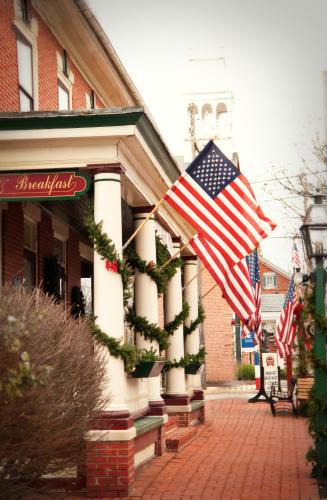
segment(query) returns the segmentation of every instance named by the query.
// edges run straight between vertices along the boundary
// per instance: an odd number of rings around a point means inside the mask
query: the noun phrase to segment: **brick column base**
[[[131,491],[131,487],[134,480],[134,439],[127,441],[97,441],[87,442],[86,448],[87,448],[86,466],[87,472],[87,495],[91,498],[111,498],[121,496],[128,496]]]

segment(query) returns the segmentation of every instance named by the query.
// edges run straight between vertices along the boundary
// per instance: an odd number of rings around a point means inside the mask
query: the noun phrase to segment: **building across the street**
[[[138,347],[159,349],[157,343],[127,329],[124,320],[124,302],[121,276],[94,251],[84,224],[84,214],[90,199],[94,199],[94,216],[112,241],[119,255],[123,253],[123,245],[163,197],[180,172],[142,100],[109,41],[84,0],[3,0],[0,11],[1,44],[0,59],[1,76],[0,117],[0,186],[1,282],[32,288],[38,286],[49,292],[55,288],[57,296],[69,308],[75,303],[78,292],[83,291],[88,312],[94,311],[100,329],[118,339],[132,339]],[[199,374],[186,374],[182,366],[174,367],[164,376],[134,378],[125,372],[123,359],[111,357],[108,352],[108,387],[110,402],[104,413],[94,420],[87,437],[86,484],[88,496],[107,497],[128,494],[133,483],[135,468],[155,455],[164,453],[168,440],[164,437],[175,427],[187,428],[204,420],[204,398]],[[154,324],[171,322],[181,311],[184,299],[191,308],[185,326],[197,318],[199,291],[196,256],[186,247],[183,252],[183,273],[179,267],[162,297],[158,298],[157,286],[147,273],[136,271],[134,293],[135,313]],[[136,253],[151,266],[156,262],[156,234],[172,255],[192,237],[193,229],[167,204],[162,204],[157,212],[149,218],[135,239]],[[181,360],[188,354],[197,354],[200,348],[199,327],[184,338],[182,323],[172,334],[165,354],[168,361]],[[95,463],[114,455],[115,463],[104,479]],[[183,292],[182,281],[191,283]]]
[[[254,363],[253,347],[242,349],[242,341],[239,323],[232,310],[222,296],[218,286],[203,301],[205,309],[211,313],[204,323],[205,344],[207,353],[206,360],[206,383],[213,384],[235,380],[237,368],[240,364]],[[291,276],[282,269],[260,256],[259,265],[261,288],[261,309],[263,336],[263,348],[270,352],[276,352],[276,346],[274,340],[274,334],[283,307],[285,296],[290,282]],[[214,285],[214,281],[207,273],[202,280],[202,295]],[[215,315],[211,312],[215,310]]]

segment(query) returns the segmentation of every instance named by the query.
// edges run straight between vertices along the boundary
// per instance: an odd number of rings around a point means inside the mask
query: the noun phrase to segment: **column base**
[[[195,389],[193,392],[193,396],[191,398],[192,401],[197,400],[204,400],[205,398],[204,391],[201,389]]]
[[[167,414],[167,409],[164,400],[160,400],[156,401],[149,401],[149,410],[147,414],[147,415],[152,416],[159,416]]]
[[[87,460],[86,464],[87,476],[87,496],[90,498],[114,498],[120,496],[130,496],[132,485],[134,481],[134,439],[131,440],[123,442],[107,441],[99,441],[87,442]]]
[[[93,430],[124,430],[128,429],[133,426],[133,420],[131,414],[127,409],[123,411],[104,411],[94,414],[90,421],[89,428]]]
[[[132,485],[134,480],[134,462],[136,430],[130,413],[127,411],[105,411],[94,415],[89,426],[90,429],[86,437],[86,476],[87,496],[91,498],[112,498],[120,496],[127,496],[130,494]]]

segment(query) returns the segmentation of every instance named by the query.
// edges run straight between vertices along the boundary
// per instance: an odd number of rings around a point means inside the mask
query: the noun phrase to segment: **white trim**
[[[25,24],[19,16],[19,12],[17,10],[17,4],[18,3],[14,2],[15,12],[15,18],[13,21],[14,26],[20,35],[27,40],[30,44],[32,48],[32,65],[33,87],[33,109],[38,111],[39,107],[39,94],[38,90],[39,86],[38,75],[39,71],[38,62],[38,47],[37,43],[38,31],[38,24],[36,19],[34,18],[31,19],[31,27]]]
[[[107,441],[128,441],[134,439],[136,436],[136,429],[134,426],[126,430],[91,430],[86,433],[85,440],[88,441],[99,441],[103,442]]]
[[[184,413],[184,412],[188,413],[192,412],[192,406],[190,405],[181,406],[175,405],[177,406],[171,405],[173,406],[166,406],[168,415],[169,414],[172,413]]]
[[[150,445],[139,451],[134,454],[134,466],[135,468],[146,462],[152,458],[155,454],[155,443],[151,443]]]

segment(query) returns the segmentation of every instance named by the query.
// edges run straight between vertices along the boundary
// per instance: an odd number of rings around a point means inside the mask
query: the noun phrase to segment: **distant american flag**
[[[293,269],[301,269],[301,261],[299,253],[296,245],[295,242],[294,242],[292,250],[292,254],[291,259]]]
[[[295,309],[297,305],[297,300],[294,281],[293,276],[286,296],[283,307],[277,327],[275,337],[277,347],[279,355],[283,358],[285,354],[289,354],[292,347],[295,339],[296,329],[296,324],[294,319],[294,315]]]
[[[172,206],[203,236],[216,248],[225,261],[232,267],[257,247],[260,241],[266,237],[275,226],[263,213],[255,198],[253,191],[247,180],[234,165],[218,148],[211,140],[177,180],[165,196],[165,200]]]
[[[256,306],[248,268],[245,258],[233,267],[230,267],[229,264],[213,245],[212,245],[201,235],[197,235],[191,240],[190,245],[218,284],[223,294],[223,296],[234,312],[242,321],[250,321],[253,317],[256,310]]]
[[[254,320],[252,324],[252,322],[244,323],[242,330],[242,335],[246,335],[250,331],[252,330],[254,334],[254,339],[257,345],[262,338],[262,328],[261,305],[261,288],[259,266],[259,262],[257,250],[255,249],[250,255],[246,257],[247,266],[248,266],[251,283],[254,297],[255,307]]]

